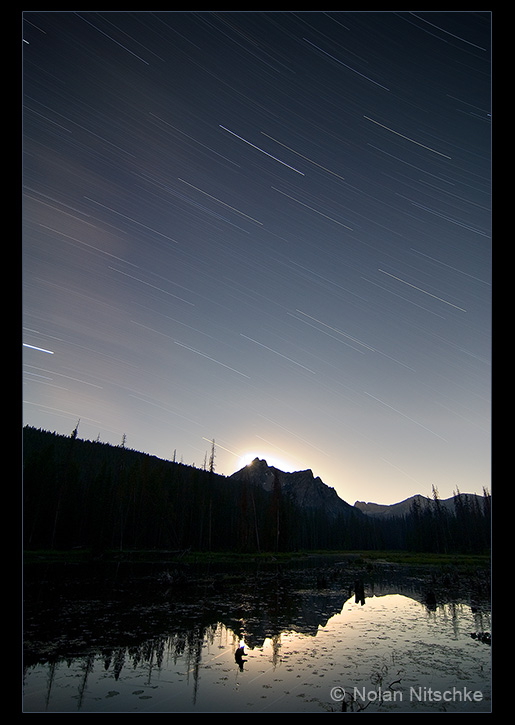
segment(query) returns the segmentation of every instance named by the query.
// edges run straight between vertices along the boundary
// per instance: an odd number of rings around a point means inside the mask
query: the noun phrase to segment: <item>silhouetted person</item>
[[[360,579],[355,582],[355,603],[359,603],[364,606],[365,603],[365,596],[364,583]]]
[[[437,605],[437,600],[436,595],[433,589],[430,589],[425,596],[425,602],[426,606],[429,611],[436,611]]]
[[[244,648],[245,647],[241,646],[236,650],[235,655],[235,660],[239,667],[242,672],[243,670],[243,664],[248,660],[244,660],[243,658],[245,654],[244,652]]]

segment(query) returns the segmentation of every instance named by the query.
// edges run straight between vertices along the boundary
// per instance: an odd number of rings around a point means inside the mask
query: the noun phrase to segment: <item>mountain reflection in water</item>
[[[385,566],[370,572],[345,563],[326,567],[270,567],[231,569],[121,565],[108,565],[92,568],[37,565],[26,570],[24,617],[24,712],[336,712],[345,709],[392,712],[490,712],[490,648],[484,635],[490,632],[490,612],[485,582],[476,576],[464,582],[449,575],[437,578],[429,572],[414,572]],[[481,699],[428,700],[426,695],[458,687],[481,693]]]

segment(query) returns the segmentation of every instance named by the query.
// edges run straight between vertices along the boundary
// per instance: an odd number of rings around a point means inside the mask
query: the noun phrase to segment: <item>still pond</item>
[[[198,713],[451,712],[491,712],[491,622],[488,574],[479,570],[465,576],[456,572],[365,563],[351,559],[342,561],[224,567],[121,563],[86,565],[32,564],[25,569],[24,596],[24,655],[22,709],[25,713]]]

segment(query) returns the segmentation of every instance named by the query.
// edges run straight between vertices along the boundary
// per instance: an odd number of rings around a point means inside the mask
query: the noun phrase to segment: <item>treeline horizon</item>
[[[77,427],[69,437],[25,425],[23,429],[23,541],[25,550],[67,550],[75,548],[90,549],[96,556],[110,550],[173,550],[258,552],[286,552],[317,550],[398,550],[434,553],[487,553],[490,549],[491,523],[491,498],[485,489],[483,497],[469,497],[456,492],[453,512],[442,506],[435,486],[432,498],[425,504],[414,503],[408,515],[386,519],[371,518],[351,506],[349,513],[333,516],[320,511],[302,508],[282,492],[278,484],[271,493],[258,485],[217,474],[214,469],[214,446],[209,466],[202,469],[175,461],[170,461],[126,448],[123,440],[120,446],[77,438]]]

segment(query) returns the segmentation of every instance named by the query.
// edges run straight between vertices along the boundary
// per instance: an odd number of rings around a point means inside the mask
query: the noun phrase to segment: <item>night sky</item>
[[[79,421],[78,438],[119,445],[202,468],[215,440],[215,471],[226,476],[242,467],[245,456],[262,458],[284,470],[310,469],[350,504],[358,500],[392,503],[436,487],[441,498],[490,488],[491,394],[491,19],[490,12],[301,12],[283,11],[77,12],[27,11],[22,16],[23,82],[23,424],[69,435]]]

